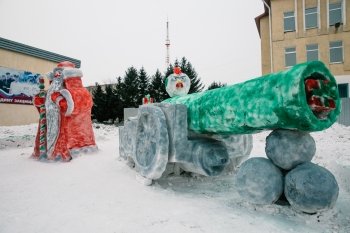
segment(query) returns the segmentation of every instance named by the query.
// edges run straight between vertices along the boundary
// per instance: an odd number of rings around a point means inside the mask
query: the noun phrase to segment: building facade
[[[261,55],[262,73],[265,74],[284,70],[298,63],[315,60],[319,60],[325,63],[337,80],[340,96],[344,98],[350,98],[350,0],[262,0],[265,9],[264,13],[255,18],[256,23],[261,40]]]
[[[21,87],[28,88],[29,85],[25,85],[20,79],[22,74],[27,75],[26,78],[31,77],[35,77],[37,80],[37,76],[31,74],[45,74],[49,71],[52,71],[54,67],[56,67],[59,62],[64,61],[72,61],[78,69],[81,63],[80,60],[75,59],[40,49],[6,39],[0,37],[0,70],[5,72],[5,74],[0,75],[0,90],[1,94],[0,103],[0,126],[23,125],[38,122],[39,115],[35,107],[27,102],[21,101],[16,101],[18,102],[11,101],[11,97],[15,94],[22,96],[28,92],[27,90],[20,90]],[[34,87],[35,85],[35,80],[31,80]],[[45,85],[47,88],[48,82],[46,79]],[[12,70],[15,74],[14,75],[10,74]],[[18,88],[13,88],[15,86]]]

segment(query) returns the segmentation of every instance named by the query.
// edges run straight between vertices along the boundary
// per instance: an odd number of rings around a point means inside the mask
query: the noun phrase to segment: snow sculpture
[[[299,164],[306,162],[310,162],[315,154],[316,150],[316,145],[314,140],[309,133],[301,131],[291,130],[273,130],[266,139],[266,146],[265,151],[268,158],[272,160],[274,164],[281,168],[285,170],[290,170]]]
[[[65,61],[58,64],[56,68],[48,76],[51,83],[45,97],[38,95],[34,97],[34,103],[36,107],[41,107],[45,106],[46,118],[46,135],[45,139],[46,143],[46,151],[40,153],[40,146],[38,141],[40,134],[39,130],[32,157],[39,159],[70,161],[73,155],[81,152],[88,152],[97,150],[92,127],[91,116],[92,99],[90,94],[82,85],[81,77],[83,73],[78,69],[76,69],[73,63]]]
[[[184,73],[183,74],[180,67],[179,67],[177,62],[175,62],[175,65],[173,74],[169,75],[166,80],[165,84],[166,86],[166,90],[170,97],[179,96],[186,96],[189,91],[191,84],[191,82],[188,76]]]
[[[310,162],[315,154],[316,150],[316,145],[314,140],[308,132],[296,130],[277,129],[272,131],[266,139],[266,143],[265,152],[271,163],[275,165],[283,173],[287,175],[284,178],[284,195],[291,206],[296,210],[308,213],[313,213],[333,207],[338,197],[338,185],[333,175],[327,170]],[[267,180],[256,182],[257,179],[261,179],[261,174],[255,174],[253,170],[248,170],[245,165],[249,160],[242,164],[239,170],[236,178],[239,194],[245,199],[253,203],[267,204],[265,196],[254,195],[254,198],[249,199],[251,191],[250,185],[244,185],[240,182],[242,175],[246,179],[251,180],[245,182],[254,184],[262,190],[271,189]],[[279,179],[280,175],[276,173],[273,178],[268,179]],[[260,169],[254,168],[258,171],[265,166],[258,164]],[[325,113],[321,113],[323,118]],[[277,201],[278,197],[272,203]],[[328,110],[327,114],[331,113]]]
[[[207,91],[184,96],[177,96],[163,101],[164,103],[183,104],[187,106],[188,110],[188,126],[190,130],[201,133],[230,134],[239,134],[254,133],[266,129],[298,129],[304,131],[319,131],[330,127],[336,120],[340,112],[340,103],[337,85],[333,76],[322,62],[316,61],[299,64],[285,71],[270,74],[238,84]],[[319,88],[309,88],[310,82],[307,80],[314,80],[318,83],[323,83]]]
[[[255,157],[257,158],[251,158],[245,161],[241,166],[235,178],[235,182],[238,193],[247,200],[252,203],[259,204],[272,204],[279,199],[283,191],[283,177],[282,173],[269,159],[263,158]]]
[[[220,135],[204,134],[188,131],[188,124],[187,107],[181,104],[155,103],[140,106],[137,117],[131,117],[125,121],[124,127],[119,128],[120,141],[119,146],[120,156],[135,165],[136,171],[148,179],[156,179],[160,178],[167,168],[167,164],[176,164],[176,166],[186,171],[193,172],[207,176],[215,176],[221,174],[225,168],[235,168],[242,159],[248,156],[252,148],[252,135]],[[170,75],[166,84],[166,88],[171,96],[183,96],[189,91],[190,83],[188,76],[181,72],[181,68],[176,65],[174,69],[174,74]]]
[[[336,180],[332,173],[326,169],[310,162],[301,164],[287,174],[285,178],[285,185],[284,189],[285,195],[287,199],[293,208],[300,211],[308,213],[316,213],[316,212],[328,209],[334,206],[338,196],[339,188]]]
[[[47,151],[46,144],[46,112],[45,105],[44,101],[40,101],[45,99],[46,95],[46,91],[43,89],[45,88],[44,83],[44,77],[40,75],[39,80],[39,88],[40,90],[38,94],[37,93],[37,98],[34,98],[33,104],[36,106],[39,113],[39,121],[37,133],[34,150],[35,156],[39,158],[42,158],[46,156],[46,149]]]
[[[226,166],[231,163],[235,163],[245,157],[248,156],[252,148],[252,139],[251,135],[227,135],[221,138],[203,134],[188,133],[187,128],[187,111],[186,106],[178,104],[174,104],[155,103],[140,106],[137,117],[131,117],[125,121],[124,127],[119,127],[119,148],[120,156],[129,161],[133,161],[136,170],[143,176],[149,179],[158,179],[165,172],[167,163],[176,163],[178,167],[186,171],[193,172],[207,176],[213,176],[221,174]],[[235,147],[235,150],[230,149]]]
[[[280,173],[270,173],[269,178],[260,172],[261,169],[272,169],[267,167],[261,162],[255,161],[255,167],[252,167],[250,159],[243,163],[239,170],[235,179],[237,184],[237,188],[240,195],[249,202],[263,204],[269,204],[264,194],[265,190],[271,190],[270,196],[276,191],[271,186],[270,181],[282,178],[280,174],[284,174],[283,180],[284,184],[284,195],[291,206],[296,210],[308,213],[313,213],[333,207],[337,199],[339,190],[337,182],[332,174],[326,169],[310,162],[315,153],[315,143],[313,139],[307,132],[278,129],[273,131],[269,135],[266,140],[266,148],[265,148],[269,163],[276,169],[280,170]],[[282,193],[277,198],[272,200],[271,204],[278,200]],[[252,192],[252,187],[255,187]],[[260,193],[256,190],[261,190]]]
[[[137,171],[143,176],[149,179],[157,179],[165,172],[167,163],[175,163],[183,170],[209,176],[220,175],[229,164],[236,166],[249,154],[252,148],[252,137],[248,134],[266,130],[276,130],[267,138],[266,152],[271,160],[261,159],[248,160],[238,171],[236,182],[240,193],[255,203],[274,203],[283,192],[283,180],[282,175],[300,164],[311,161],[315,153],[315,142],[307,132],[324,130],[332,125],[336,120],[340,112],[340,105],[337,85],[333,76],[322,62],[315,61],[296,65],[288,70],[267,75],[238,84],[208,91],[187,95],[183,95],[183,90],[173,91],[184,87],[168,80],[167,89],[172,97],[160,103],[145,105],[140,107],[137,117],[127,119],[124,127],[120,127],[120,156],[133,162]],[[323,202],[332,207],[333,199]],[[182,72],[174,70],[174,74]],[[127,140],[135,136],[135,140]]]
[[[154,98],[150,97],[150,96],[148,93],[146,96],[142,98],[142,103],[145,104],[154,103]]]
[[[146,108],[140,108],[139,113],[138,123],[136,129],[136,151],[135,162],[140,170],[140,174],[150,179],[155,179],[160,177],[163,172],[166,165],[168,161],[168,150],[169,142],[165,116],[161,110],[152,106]]]

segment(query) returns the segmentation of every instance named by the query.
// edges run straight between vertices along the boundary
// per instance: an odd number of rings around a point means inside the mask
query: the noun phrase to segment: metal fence
[[[350,126],[350,98],[343,98],[342,97],[341,102],[342,107],[341,112],[338,119],[338,123],[348,126]]]

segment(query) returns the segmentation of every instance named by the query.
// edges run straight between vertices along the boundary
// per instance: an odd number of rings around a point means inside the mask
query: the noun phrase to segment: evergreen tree
[[[203,90],[204,89],[204,85],[201,83],[201,79],[199,78],[197,73],[190,62],[184,57],[181,59],[180,66],[181,70],[186,74],[187,74],[191,81],[191,86],[189,92],[189,94],[199,92]]]
[[[204,85],[202,83],[200,78],[199,78],[197,73],[190,62],[189,62],[184,56],[179,64],[179,65],[183,73],[184,73],[190,78],[191,82],[190,91],[189,89],[189,94],[199,92],[203,90],[204,89]],[[171,74],[173,73],[173,65],[170,64],[166,72],[165,77],[167,77]],[[178,62],[176,59],[175,63]]]
[[[207,90],[209,90],[223,87],[227,85],[226,83],[216,82],[215,81],[213,82],[209,85]]]
[[[139,84],[138,86],[138,74],[137,70],[133,67],[129,67],[131,68],[128,68],[125,74],[122,86],[123,91],[122,91],[121,95],[121,99],[122,99],[124,103],[124,107],[138,107],[139,103],[138,96],[139,89],[138,91]]]
[[[93,98],[92,117],[92,118],[97,120],[99,122],[103,122],[109,119],[106,113],[106,109],[107,103],[106,96],[102,89],[102,87],[97,83],[95,83],[95,88],[92,93]]]
[[[160,102],[168,98],[169,98],[169,96],[165,89],[165,80],[160,71],[157,69],[156,73],[152,77],[151,82],[150,80],[149,95],[155,99],[155,102]]]
[[[105,87],[106,105],[106,109],[107,111],[105,113],[108,120],[112,120],[112,123],[115,123],[114,122],[117,117],[117,113],[119,101],[113,90],[113,84],[107,84]]]
[[[122,94],[124,90],[123,89],[123,85],[124,85],[120,76],[117,78],[117,82],[113,90],[113,92],[115,96],[117,102],[116,105],[116,116],[120,122],[121,121],[122,121],[124,117],[124,101],[122,98],[123,94]]]
[[[172,64],[168,64],[170,65],[166,68],[168,69],[166,70],[164,79],[166,79],[169,75],[173,74],[173,72],[174,66]],[[174,61],[177,62],[177,61],[178,60]]]
[[[143,67],[139,70],[138,79],[138,91],[137,102],[138,104],[142,104],[142,98],[149,94],[149,79],[147,74],[144,68]]]

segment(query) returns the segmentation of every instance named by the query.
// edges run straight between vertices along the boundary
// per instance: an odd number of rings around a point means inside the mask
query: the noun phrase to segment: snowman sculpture
[[[177,62],[175,62],[175,66],[173,70],[173,74],[172,74],[167,77],[165,85],[166,85],[166,90],[170,97],[179,96],[184,96],[189,92],[190,88],[191,82],[189,78],[186,74],[182,72],[180,67],[179,67]]]

